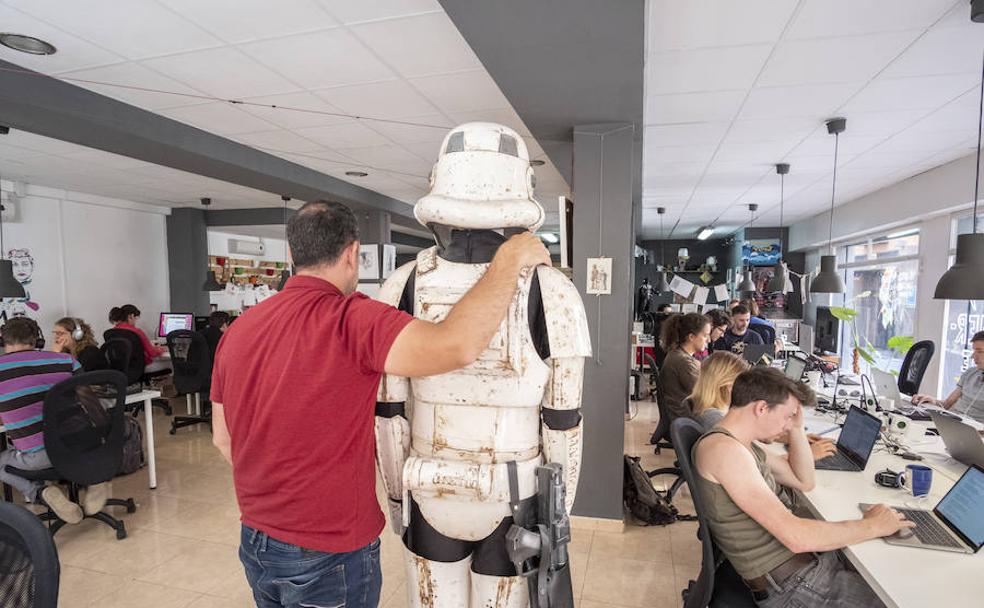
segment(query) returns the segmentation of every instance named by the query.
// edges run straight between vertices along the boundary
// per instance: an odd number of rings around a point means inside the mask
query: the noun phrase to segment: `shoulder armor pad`
[[[560,271],[552,267],[540,266],[537,270],[542,298],[550,347],[551,358],[568,357],[591,357],[591,341],[584,308],[579,294],[574,284]]]
[[[383,283],[380,290],[378,299],[383,302],[395,307],[399,304],[403,291],[408,280],[415,268],[416,262],[408,262],[395,270]]]

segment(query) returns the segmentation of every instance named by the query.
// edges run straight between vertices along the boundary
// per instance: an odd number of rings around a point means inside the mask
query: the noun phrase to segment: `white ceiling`
[[[689,238],[700,226],[713,223],[724,234],[749,222],[748,202],[760,204],[755,225],[779,225],[779,180],[773,164],[787,161],[785,224],[817,214],[830,206],[834,138],[826,133],[825,119],[836,116],[847,117],[847,131],[840,136],[837,205],[973,152],[975,146],[984,25],[971,23],[967,0],[686,0],[650,0],[648,5],[643,190],[643,235],[651,239],[659,235],[658,206],[666,207],[666,232],[677,238]]]
[[[547,161],[537,169],[537,195],[556,224],[552,201],[570,190],[436,0],[207,0],[88,0],[84,2],[39,2],[35,0],[0,0],[1,29],[41,37],[60,49],[54,56],[35,57],[0,47],[1,58],[217,134],[412,204],[426,191],[428,174],[447,129],[465,121],[488,120],[506,124],[524,135],[532,157]],[[81,171],[54,144],[50,155],[61,159],[47,164],[37,183],[60,186],[78,175],[85,178],[74,189],[115,196],[142,189],[123,159],[107,166],[105,181],[98,166]],[[150,194],[138,201],[174,205],[195,204],[202,191],[169,190],[170,178],[154,174]],[[18,178],[16,164],[7,164],[9,156],[31,165],[30,158],[18,157],[13,142],[0,148],[0,168]],[[277,109],[216,101],[214,97],[281,106]],[[116,192],[93,192],[92,186],[108,180]],[[365,170],[370,176],[356,179],[343,174],[350,170]],[[128,89],[108,85],[124,85],[153,91]],[[95,166],[100,154],[88,152]]]

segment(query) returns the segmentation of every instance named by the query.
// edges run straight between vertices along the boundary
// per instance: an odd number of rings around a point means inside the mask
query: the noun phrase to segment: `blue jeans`
[[[242,525],[240,556],[258,608],[374,608],[378,606],[382,578],[380,568],[379,539],[360,549],[346,553],[327,553],[306,549],[277,540],[260,531]]]

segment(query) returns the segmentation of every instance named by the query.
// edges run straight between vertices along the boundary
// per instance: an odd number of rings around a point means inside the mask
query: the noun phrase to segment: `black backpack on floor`
[[[130,416],[125,416],[123,451],[123,457],[120,469],[119,475],[124,475],[132,473],[145,466],[146,462],[143,446],[143,431],[138,421],[134,418]]]
[[[624,455],[623,500],[625,508],[643,525],[667,525],[679,520],[678,510],[653,488],[650,478],[640,464],[640,458]]]

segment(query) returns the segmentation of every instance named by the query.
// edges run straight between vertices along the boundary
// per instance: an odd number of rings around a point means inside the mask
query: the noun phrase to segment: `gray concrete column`
[[[586,361],[583,392],[584,446],[581,479],[573,513],[577,515],[623,520],[622,492],[624,437],[624,413],[629,389],[630,345],[633,299],[633,249],[635,238],[633,207],[634,126],[627,123],[580,125],[574,128],[573,173],[574,224],[573,233],[573,278],[584,302],[592,341],[593,357]],[[611,295],[585,295],[587,258],[607,257],[612,259]]]
[[[365,245],[373,244],[377,246],[377,257],[381,274],[383,262],[383,244],[392,244],[390,213],[372,210],[362,211],[355,211],[359,223],[360,237],[360,242]],[[374,279],[360,279],[360,283],[382,283],[382,277],[378,276]]]
[[[191,208],[174,208],[166,220],[169,273],[170,305],[172,311],[193,312],[197,315],[208,315],[210,310],[208,293],[202,290],[208,268],[208,256],[205,214],[201,209]]]

